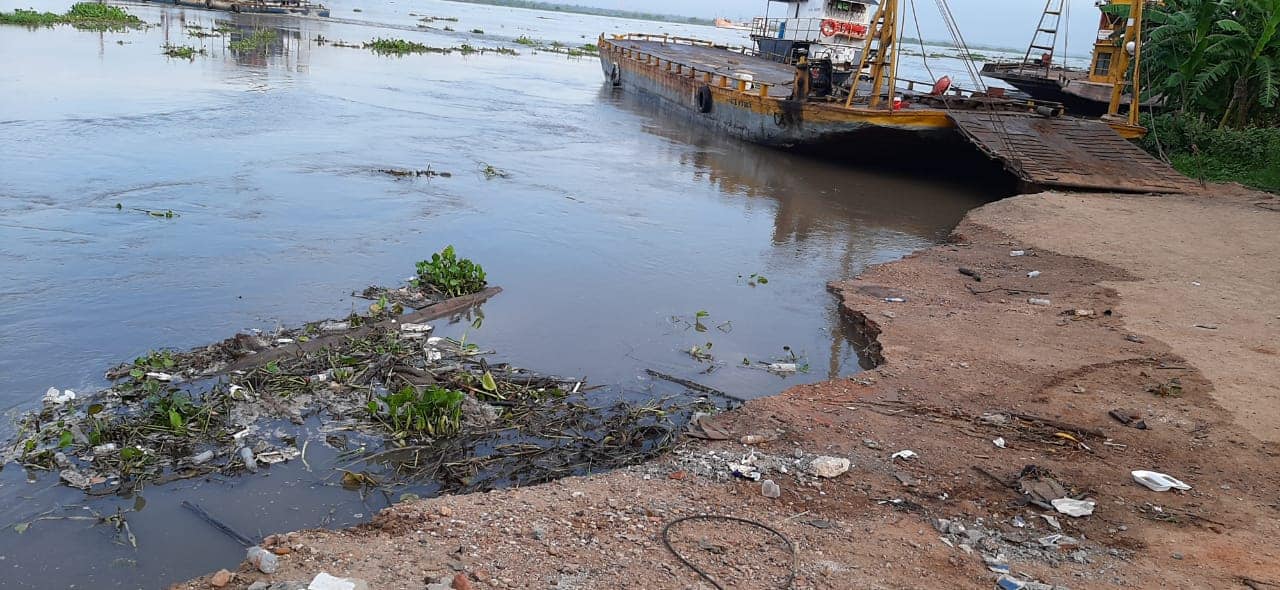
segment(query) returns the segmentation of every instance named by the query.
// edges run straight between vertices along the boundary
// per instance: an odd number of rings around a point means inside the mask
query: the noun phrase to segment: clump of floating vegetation
[[[562,54],[572,57],[598,56],[599,52],[599,48],[594,44],[586,44],[579,47],[571,47],[559,41],[554,41],[549,44],[546,44],[526,36],[522,35],[515,39],[515,43],[524,46],[533,48],[539,51]]]
[[[456,52],[466,55],[489,53],[494,53],[502,55],[520,55],[517,51],[506,47],[494,48],[477,47],[466,43],[453,47],[436,47],[401,39],[392,39],[378,38],[365,43],[361,47],[371,50],[380,55],[390,55],[401,56],[409,54],[433,53],[438,54],[449,54]],[[338,47],[356,47],[355,45],[332,41],[331,45]]]
[[[98,495],[129,492],[146,483],[161,483],[216,473],[236,474],[295,459],[307,464],[308,445],[325,445],[340,452],[332,473],[347,487],[390,490],[404,481],[436,481],[444,492],[483,490],[505,485],[525,485],[639,462],[663,452],[673,444],[682,424],[696,412],[714,409],[708,400],[686,395],[676,404],[665,398],[636,403],[586,386],[585,379],[548,376],[489,359],[492,353],[462,339],[434,337],[427,321],[465,312],[499,290],[487,287],[481,267],[446,250],[419,264],[417,279],[400,289],[385,289],[366,315],[357,314],[270,333],[242,333],[218,343],[188,351],[154,350],[107,371],[110,388],[86,395],[54,388],[45,393],[42,407],[19,418],[15,435],[0,447],[0,460],[21,462],[28,470],[53,472],[67,485]],[[320,434],[301,426],[313,415],[326,425]],[[409,291],[421,295],[402,307],[389,300]]]
[[[164,47],[164,54],[169,57],[193,60],[196,55],[202,55],[206,54],[206,50],[202,48],[198,49],[191,46],[179,46],[166,44]]]
[[[31,27],[52,26],[59,24],[69,24],[78,28],[94,30],[119,30],[145,27],[146,23],[139,18],[118,7],[94,2],[81,2],[72,5],[66,13],[60,14],[30,10],[17,9],[12,12],[0,12],[0,24],[11,24]]]
[[[273,29],[257,29],[250,34],[228,44],[228,48],[236,52],[249,52],[258,51],[264,49],[277,39],[278,33]]]
[[[414,42],[402,39],[382,38],[377,38],[369,42],[364,43],[363,47],[369,49],[378,54],[383,55],[404,55],[412,53],[426,53],[431,52],[444,53],[448,53],[447,48],[434,48],[421,43]]]

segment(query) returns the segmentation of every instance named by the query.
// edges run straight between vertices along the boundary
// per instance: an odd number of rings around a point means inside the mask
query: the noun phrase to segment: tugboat
[[[1138,61],[1141,35],[1140,31],[1144,0],[1097,0],[1101,15],[1090,64],[1087,70],[1067,67],[1065,60],[1055,63],[1059,25],[1065,23],[1067,0],[1049,0],[1022,61],[991,62],[983,65],[981,75],[1006,82],[1035,99],[1062,103],[1071,114],[1098,117],[1116,113],[1120,104],[1131,102],[1132,96],[1116,89],[1124,84],[1129,65]],[[1154,106],[1159,101],[1147,101],[1142,106]]]
[[[750,36],[760,56],[789,64],[804,55],[814,69],[829,73],[833,85],[844,85],[860,61],[877,2],[872,0],[766,0],[766,16],[753,19],[750,29]],[[781,17],[769,17],[770,7],[775,2],[787,5]]]
[[[1136,105],[1130,107],[1126,117],[1113,117],[1104,121],[1066,117],[1061,103],[1004,98],[998,89],[959,89],[946,76],[929,82],[898,78],[900,0],[881,0],[870,20],[833,22],[831,8],[843,9],[852,17],[856,7],[871,5],[843,0],[791,0],[785,19],[758,18],[752,29],[756,48],[735,48],[702,40],[651,34],[599,35],[601,68],[608,83],[615,88],[658,100],[664,106],[733,137],[778,148],[807,148],[829,153],[884,154],[891,146],[942,147],[970,143],[1030,186],[1141,192],[1182,192],[1193,189],[1193,184],[1124,138],[1140,137],[1146,131],[1137,124]],[[938,1],[956,47],[968,54],[945,0]],[[861,49],[829,34],[833,29],[866,39]],[[795,23],[816,18],[816,37]],[[972,77],[981,84],[977,65],[965,60]],[[849,66],[843,80],[835,75],[837,62]],[[1119,95],[1123,80],[1113,86],[1113,95]],[[848,46],[857,53],[842,52]]]

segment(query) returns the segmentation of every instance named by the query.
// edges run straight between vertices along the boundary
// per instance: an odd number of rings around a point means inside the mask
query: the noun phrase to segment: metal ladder
[[[1033,52],[1038,49],[1047,52],[1050,56],[1054,55],[1057,42],[1058,29],[1061,24],[1065,0],[1046,0],[1045,7],[1021,65],[1019,67],[1019,73],[1023,73],[1030,62],[1030,58]],[[1047,77],[1052,64],[1052,58],[1043,66]]]

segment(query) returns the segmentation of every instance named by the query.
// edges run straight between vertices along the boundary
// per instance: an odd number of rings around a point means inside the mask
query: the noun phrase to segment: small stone
[[[281,556],[290,554],[292,551],[289,547],[285,546],[278,546],[272,549],[272,551],[276,555]]]
[[[443,517],[451,517],[454,511],[451,507],[447,506],[440,506],[437,510],[438,514]]]
[[[453,590],[471,590],[471,585],[469,580],[465,573],[456,573],[453,579],[452,586]]]
[[[680,471],[676,471],[669,474],[669,479],[676,480],[682,480],[686,477],[687,473],[682,470]]]
[[[231,572],[225,569],[221,569],[212,576],[210,580],[210,585],[216,588],[221,588],[226,586],[231,582],[233,575]]]
[[[769,498],[778,498],[781,494],[781,489],[772,479],[762,481],[762,496]]]
[[[272,585],[264,581],[257,581],[249,586],[247,590],[269,590]]]
[[[546,533],[545,528],[536,525],[532,527],[532,535],[535,540],[542,540],[546,537]]]
[[[1172,553],[1171,557],[1176,560],[1182,560],[1185,556],[1181,553],[1179,553],[1175,552],[1176,553]]]
[[[810,472],[819,477],[828,478],[834,478],[848,471],[850,467],[850,462],[847,458],[843,458],[828,456],[820,456],[812,461],[809,468]]]
[[[879,449],[880,447],[879,443],[871,439],[864,439],[863,443],[865,447],[872,449]]]
[[[477,569],[472,574],[474,578],[478,581],[483,583],[488,582],[491,578],[491,574],[487,570],[483,569]]]

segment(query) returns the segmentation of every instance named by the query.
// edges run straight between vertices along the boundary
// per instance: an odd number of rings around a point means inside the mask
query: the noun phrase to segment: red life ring
[[[831,37],[836,33],[837,24],[834,20],[828,19],[824,19],[821,23],[820,29],[823,36]]]
[[[940,96],[946,92],[950,87],[952,82],[949,76],[944,76],[938,79],[933,86],[930,94],[934,96]]]

